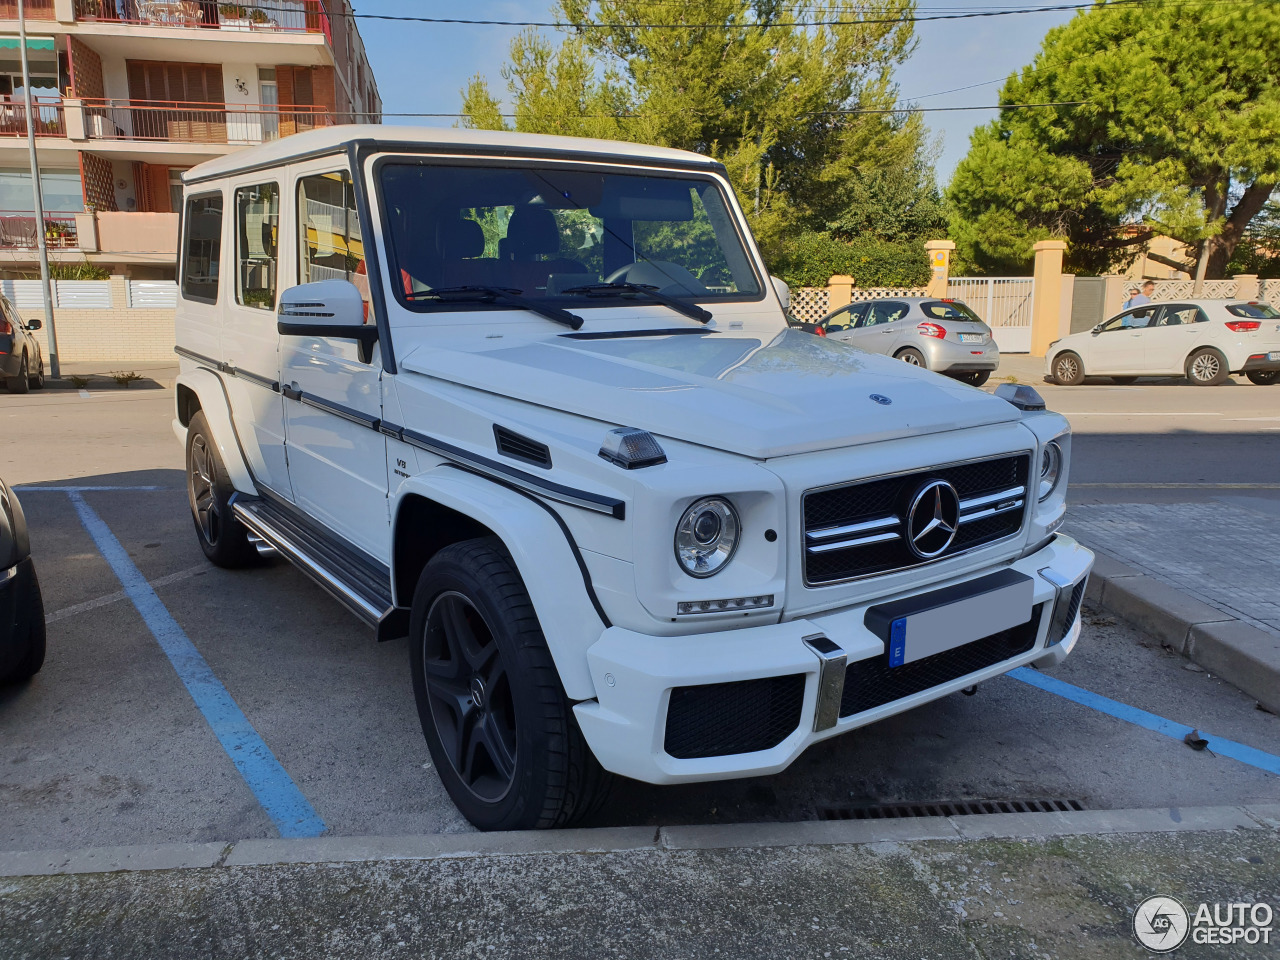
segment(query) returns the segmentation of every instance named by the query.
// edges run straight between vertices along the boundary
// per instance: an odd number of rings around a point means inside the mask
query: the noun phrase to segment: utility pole
[[[36,121],[33,110],[26,33],[24,0],[18,0],[17,5],[20,39],[21,60],[30,166],[33,183],[34,207],[44,305],[45,323],[49,348],[50,374],[55,379],[60,377],[46,234],[42,195],[37,156],[34,125]]]

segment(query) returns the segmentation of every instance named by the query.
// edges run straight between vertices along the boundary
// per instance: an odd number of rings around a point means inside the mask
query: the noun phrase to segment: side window
[[[1111,332],[1130,329],[1139,329],[1147,327],[1153,318],[1158,307],[1152,306],[1144,306],[1126,312],[1110,320],[1101,328],[1100,332]]]
[[[1190,305],[1166,305],[1162,310],[1156,324],[1160,326],[1176,326],[1201,322],[1206,319],[1202,313],[1197,307]]]
[[[235,192],[237,282],[236,303],[270,310],[274,307],[277,282],[279,219],[279,186],[273,182],[254,186],[238,188]]]
[[[184,299],[208,303],[217,303],[218,293],[223,205],[221,193],[189,198],[184,219],[185,232],[181,286]]]
[[[824,325],[827,332],[836,332],[843,331],[852,326],[851,313],[851,308],[845,308],[830,317]]]
[[[882,325],[902,319],[909,312],[907,304],[895,301],[878,301],[870,304],[865,322],[862,326],[869,327]]]
[[[298,181],[299,251],[299,283],[336,279],[349,280],[358,287],[365,302],[367,315],[369,300],[369,289],[360,225],[357,215],[353,188],[349,175],[344,171],[304,177]]]

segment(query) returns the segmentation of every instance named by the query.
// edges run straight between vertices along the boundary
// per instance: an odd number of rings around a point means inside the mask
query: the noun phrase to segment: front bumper
[[[971,344],[955,342],[949,340],[919,336],[919,340],[930,370],[942,373],[951,373],[993,371],[999,366],[1000,356],[998,347],[992,338],[985,344]]]
[[[1079,600],[1093,562],[1093,553],[1061,534],[1047,546],[1007,567],[1033,578],[1034,641],[1023,652],[892,701],[836,719],[833,725],[815,731],[815,719],[821,711],[830,715],[832,670],[823,668],[822,637],[840,649],[851,667],[885,656],[885,643],[863,624],[867,607],[900,597],[886,597],[858,606],[778,624],[681,637],[653,637],[611,626],[588,651],[588,662],[599,698],[575,705],[577,720],[597,759],[606,769],[637,780],[660,784],[702,781],[776,773],[786,768],[811,744],[904,711],[1029,663],[1039,666],[1057,665],[1070,653],[1079,635]],[[674,691],[706,685],[727,685],[755,680],[753,687],[718,687],[708,691],[719,708],[738,711],[778,733],[768,748],[681,760],[668,752],[668,716]],[[1076,605],[1061,642],[1048,644],[1055,611],[1066,612],[1074,595]],[[756,691],[773,705],[758,709],[743,700]],[[958,580],[964,582],[992,572],[983,569]],[[933,584],[923,594],[944,585]]]

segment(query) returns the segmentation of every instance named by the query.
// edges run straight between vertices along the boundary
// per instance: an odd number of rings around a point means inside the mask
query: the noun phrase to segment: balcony
[[[230,31],[266,32],[322,33],[332,47],[331,25],[321,0],[269,0],[260,7],[250,3],[220,3],[213,0],[75,0],[76,21]],[[15,5],[17,0],[0,0],[0,11],[4,4]],[[45,0],[52,7],[53,0]],[[225,8],[231,15],[223,14]]]
[[[36,251],[38,244],[38,222],[33,213],[18,211],[0,211],[0,249]],[[78,236],[76,214],[46,214],[44,219],[46,244],[50,250],[78,248]]]
[[[332,125],[335,121],[327,107],[312,105],[245,105],[214,103],[180,103],[137,100],[84,98],[83,103],[83,135],[85,139],[97,141],[152,141],[176,143],[249,145],[272,141],[297,132]]]
[[[54,7],[54,0],[26,0],[24,14],[27,19],[56,21]],[[0,0],[0,19],[9,19],[16,20],[18,16],[17,7],[17,0]]]
[[[33,97],[33,109],[36,120],[35,133],[37,137],[63,137],[67,135],[64,106],[61,100],[49,100]],[[25,137],[27,133],[27,114],[24,102],[8,97],[0,97],[0,137]]]

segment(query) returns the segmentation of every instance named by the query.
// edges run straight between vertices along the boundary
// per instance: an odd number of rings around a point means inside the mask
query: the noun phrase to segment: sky
[[[512,27],[409,23],[361,19],[357,21],[383,98],[384,122],[452,126],[456,120],[390,116],[396,113],[455,113],[461,110],[461,90],[472,76],[483,75],[496,95],[507,92],[500,70],[507,59],[510,40],[520,31]],[[1047,30],[1071,18],[1071,11],[1047,12],[916,24],[917,49],[896,74],[902,98],[923,107],[952,107],[994,104],[1006,76],[1033,60]],[[525,21],[550,20],[550,2],[500,0],[355,0],[357,14],[382,14]],[[942,148],[936,170],[943,186],[967,151],[970,132],[994,118],[995,111],[926,112],[926,122]],[[916,15],[923,16],[952,12],[1048,6],[1054,0],[988,0],[922,0]],[[933,95],[972,84],[982,85],[941,95]]]

